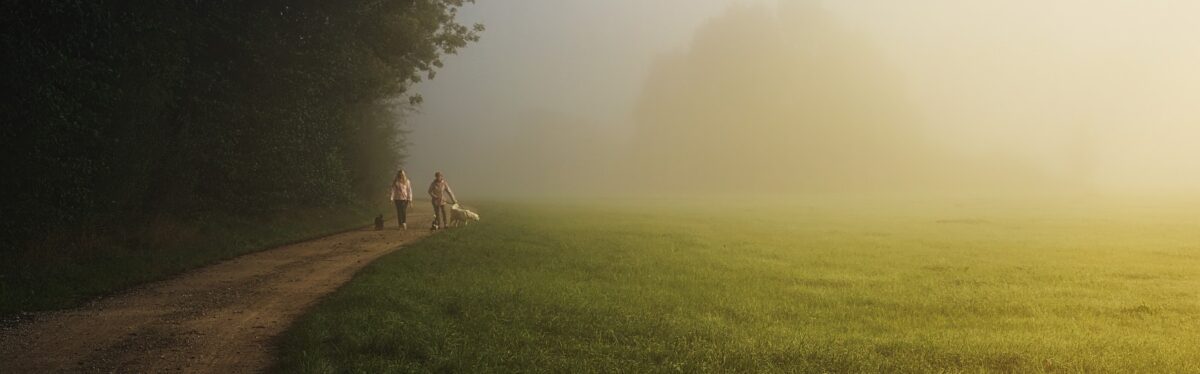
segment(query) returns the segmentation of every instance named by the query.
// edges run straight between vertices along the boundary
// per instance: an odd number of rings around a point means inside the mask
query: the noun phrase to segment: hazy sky
[[[908,79],[906,86],[931,129],[926,134],[962,148],[1017,155],[1052,170],[1070,167],[1081,148],[1090,149],[1092,174],[1099,188],[1111,191],[1194,193],[1200,188],[1200,109],[1195,103],[1200,97],[1200,38],[1200,24],[1193,19],[1200,11],[1199,2],[1170,0],[973,1],[927,0],[911,2],[857,1],[830,2],[848,23],[870,35]]]
[[[470,182],[481,182],[471,175],[491,162],[471,157],[472,149],[509,137],[534,116],[553,114],[578,119],[582,126],[601,127],[617,136],[628,136],[631,113],[650,65],[664,53],[685,48],[694,31],[706,20],[716,16],[732,5],[749,1],[725,0],[483,0],[464,9],[461,14],[464,23],[483,22],[487,28],[481,41],[446,59],[446,65],[435,80],[424,83],[417,89],[426,99],[419,113],[408,121],[412,130],[409,169],[422,181],[436,169],[444,170],[464,193],[479,192]]]
[[[881,64],[894,72],[919,124],[909,130],[964,155],[1001,156],[1022,161],[1041,171],[1085,179],[1105,191],[1190,192],[1200,188],[1200,110],[1193,102],[1200,97],[1200,24],[1193,19],[1200,11],[1200,3],[1188,1],[1042,0],[969,1],[941,0],[892,1],[819,1],[841,28],[859,35],[880,52]],[[481,155],[473,151],[537,136],[530,123],[552,118],[552,126],[589,128],[602,144],[619,145],[634,132],[633,113],[652,67],[664,58],[687,52],[697,30],[738,4],[759,3],[774,8],[775,1],[693,0],[481,0],[461,13],[465,23],[483,22],[488,28],[479,42],[448,58],[437,78],[417,88],[426,100],[419,113],[409,119],[412,146],[408,169],[422,182],[436,169],[447,171],[460,193],[484,195],[496,186],[520,181],[499,181],[496,154]]]

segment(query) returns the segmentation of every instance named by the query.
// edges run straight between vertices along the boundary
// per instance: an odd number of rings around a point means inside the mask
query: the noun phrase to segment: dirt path
[[[273,338],[280,334],[313,303],[349,280],[354,273],[373,260],[430,233],[423,226],[431,220],[429,209],[419,210],[409,216],[410,230],[396,230],[392,221],[385,231],[359,230],[251,254],[186,273],[172,279],[147,285],[102,299],[80,308],[38,315],[34,320],[0,332],[0,373],[109,372],[156,373],[169,372],[206,373],[235,373],[260,372],[270,367],[274,356]]]

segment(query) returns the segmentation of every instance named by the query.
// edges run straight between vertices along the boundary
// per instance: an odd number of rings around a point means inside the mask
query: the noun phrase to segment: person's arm
[[[395,183],[393,183],[391,187],[389,189],[389,194],[390,198],[389,199],[393,201],[396,199],[396,192]]]
[[[439,187],[436,181],[432,183],[431,184],[427,191],[428,194],[431,198],[434,197],[438,187]]]
[[[458,204],[457,199],[455,196],[448,183],[446,183],[445,186],[445,191],[449,197],[452,204]]]
[[[408,200],[410,201],[414,200],[415,196],[414,197],[412,188],[411,184],[411,181],[409,181],[405,186],[407,194]]]

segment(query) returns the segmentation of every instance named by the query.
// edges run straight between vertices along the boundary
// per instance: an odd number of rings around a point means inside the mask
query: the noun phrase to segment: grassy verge
[[[1198,372],[1200,349],[1200,253],[1200,220],[1183,208],[1018,208],[1005,204],[931,207],[927,204],[880,206],[793,203],[784,206],[654,207],[490,205],[482,223],[434,236],[376,262],[305,316],[282,340],[280,372],[1021,372]]]
[[[74,233],[64,238],[51,238],[42,246],[0,265],[0,317],[17,318],[19,313],[72,307],[92,298],[147,282],[163,279],[187,270],[256,251],[370,224],[376,212],[387,212],[386,208],[358,208],[308,210],[268,219],[251,219],[222,216],[211,216],[186,220],[160,219],[145,227],[123,228],[106,232]]]

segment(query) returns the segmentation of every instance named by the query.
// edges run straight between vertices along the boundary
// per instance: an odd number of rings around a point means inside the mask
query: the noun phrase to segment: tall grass
[[[313,310],[282,339],[281,372],[1101,372],[1200,372],[1200,252],[1200,221],[1182,208],[1019,206],[1007,204],[878,204],[808,203],[615,206],[492,204],[480,224],[438,235],[381,259]]]

